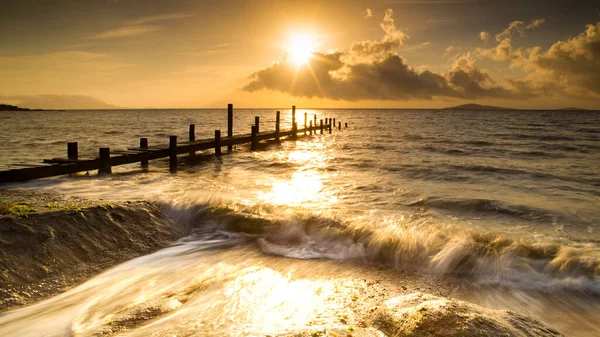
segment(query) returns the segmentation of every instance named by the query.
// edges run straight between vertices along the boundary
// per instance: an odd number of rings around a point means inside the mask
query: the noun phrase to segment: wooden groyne
[[[331,118],[320,119],[317,126],[317,116],[313,115],[313,120],[308,121],[308,116],[305,112],[303,128],[299,129],[296,119],[296,107],[292,106],[292,128],[282,130],[280,126],[280,111],[276,112],[275,131],[260,131],[260,117],[255,117],[255,123],[251,127],[250,133],[233,135],[233,104],[228,104],[228,128],[226,137],[222,137],[220,130],[215,130],[214,138],[197,140],[195,136],[195,124],[189,124],[189,136],[187,141],[180,142],[175,135],[169,136],[169,144],[163,145],[149,146],[148,138],[140,138],[139,147],[132,147],[124,151],[120,150],[110,152],[110,148],[99,148],[98,156],[92,159],[80,159],[78,151],[78,142],[67,142],[67,157],[61,158],[44,159],[39,165],[17,164],[13,166],[26,166],[21,168],[0,171],[0,183],[21,182],[30,180],[89,171],[98,170],[98,174],[110,174],[114,166],[138,163],[143,167],[148,167],[150,160],[169,157],[170,172],[176,172],[178,164],[177,156],[183,154],[194,155],[196,151],[214,149],[214,153],[217,157],[222,155],[221,148],[227,147],[228,153],[232,151],[234,145],[249,144],[252,151],[256,150],[260,141],[272,140],[279,141],[284,137],[295,141],[299,134],[305,135],[322,134],[326,131],[331,134],[337,120]],[[340,121],[337,128],[341,131],[342,125]],[[348,127],[347,122],[344,127]]]

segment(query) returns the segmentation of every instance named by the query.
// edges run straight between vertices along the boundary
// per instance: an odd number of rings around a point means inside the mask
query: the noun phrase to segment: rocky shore
[[[138,256],[150,253],[166,246],[182,236],[184,231],[162,213],[157,206],[143,202],[110,203],[102,200],[90,200],[49,193],[29,191],[0,190],[0,310],[31,303],[65,291],[94,275],[110,267]]]

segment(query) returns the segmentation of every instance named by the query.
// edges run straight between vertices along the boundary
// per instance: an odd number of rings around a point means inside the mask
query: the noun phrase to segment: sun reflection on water
[[[321,175],[316,170],[311,170],[309,171],[298,171],[292,174],[291,179],[280,180],[273,178],[271,190],[259,193],[259,199],[277,205],[296,205],[307,202],[314,201],[323,188],[323,183]]]

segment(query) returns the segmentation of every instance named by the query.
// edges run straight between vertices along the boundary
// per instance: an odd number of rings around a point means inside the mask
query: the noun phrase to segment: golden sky
[[[35,108],[99,108],[111,106],[133,108],[185,108],[224,107],[228,102],[240,107],[335,107],[437,108],[470,102],[521,108],[555,109],[571,106],[600,110],[600,6],[584,1],[540,0],[529,1],[461,0],[303,1],[81,0],[3,0],[0,4],[0,101]]]

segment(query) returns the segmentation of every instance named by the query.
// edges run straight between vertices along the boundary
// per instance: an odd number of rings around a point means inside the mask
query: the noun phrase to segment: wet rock
[[[395,297],[385,302],[385,307],[375,313],[372,324],[389,336],[406,337],[468,336],[473,337],[501,336],[512,337],[535,337],[562,336],[560,333],[543,325],[537,321],[529,317],[505,310],[492,310],[462,301],[435,296],[418,292],[404,296]]]

